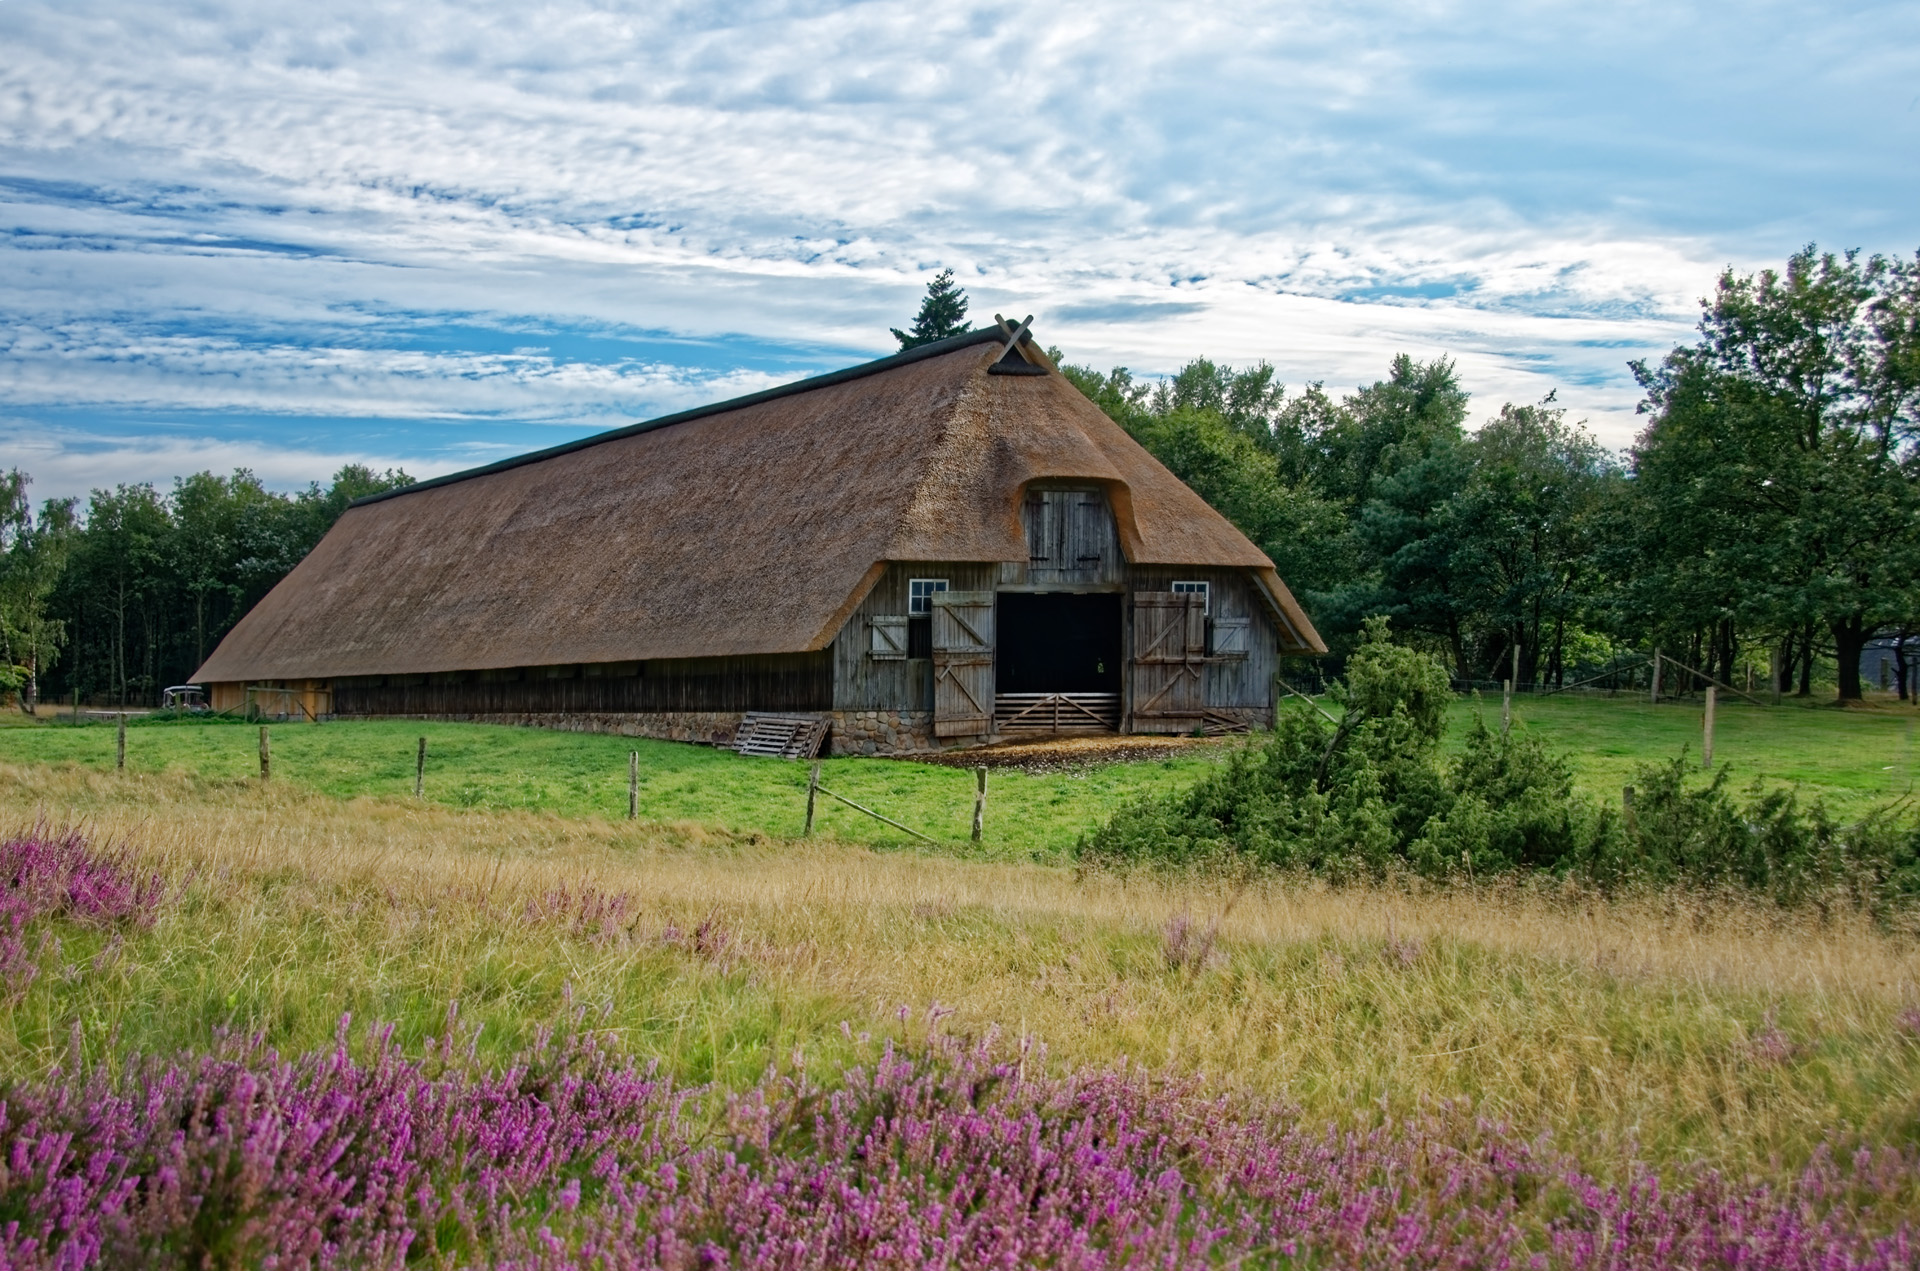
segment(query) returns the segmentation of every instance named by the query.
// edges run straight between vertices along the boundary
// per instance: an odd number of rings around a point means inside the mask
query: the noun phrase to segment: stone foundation
[[[555,729],[565,731],[609,734],[726,747],[731,746],[744,712],[562,713],[470,713],[423,716],[386,716],[382,718],[402,718]],[[824,713],[833,721],[825,752],[836,756],[909,754],[940,751],[983,742],[985,738],[935,739],[931,711],[837,711]],[[824,712],[789,712],[816,717]]]
[[[744,712],[691,711],[687,712],[605,713],[487,713],[439,714],[428,716],[385,716],[381,718],[413,718],[426,720],[545,728],[563,731],[608,734],[720,746],[731,746]]]
[[[546,728],[554,730],[609,734],[726,747],[732,744],[744,712],[687,711],[632,713],[487,713],[384,717]],[[934,736],[932,712],[864,710],[824,712],[833,721],[825,753],[840,756],[903,755],[962,749],[1001,739],[981,737],[942,739]],[[1270,708],[1215,709],[1215,713],[1239,719],[1255,729],[1271,729],[1274,714]],[[1020,734],[1021,741],[1043,741],[1049,734]],[[792,712],[816,717],[823,712]]]
[[[836,756],[897,754],[936,751],[951,747],[933,736],[933,717],[930,711],[832,711],[833,722],[828,743],[829,751]]]

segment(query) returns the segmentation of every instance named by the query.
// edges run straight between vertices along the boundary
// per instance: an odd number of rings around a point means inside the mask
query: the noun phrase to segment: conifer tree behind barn
[[[824,718],[835,753],[891,753],[976,743],[1038,729],[1165,733],[1272,721],[1278,657],[1326,650],[1266,556],[1065,380],[1026,334],[1001,327],[967,333],[845,370],[358,501],[310,554],[230,632],[196,675],[220,710],[246,705],[319,717],[414,716],[536,725],[726,743],[750,710]]]

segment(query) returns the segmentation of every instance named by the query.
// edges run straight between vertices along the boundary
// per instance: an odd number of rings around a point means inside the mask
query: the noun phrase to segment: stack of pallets
[[[826,718],[749,712],[743,718],[737,730],[733,748],[740,754],[791,759],[810,759],[817,756],[827,734],[830,721]]]

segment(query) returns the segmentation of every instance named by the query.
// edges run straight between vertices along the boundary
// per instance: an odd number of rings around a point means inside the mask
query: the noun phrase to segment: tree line
[[[1723,274],[1703,305],[1697,339],[1656,363],[1633,363],[1647,424],[1624,455],[1607,451],[1554,400],[1504,405],[1473,427],[1471,404],[1450,359],[1394,358],[1383,379],[1337,399],[1316,383],[1290,394],[1266,363],[1240,369],[1202,357],[1160,382],[1056,361],[1070,381],[1270,555],[1342,662],[1370,617],[1388,616],[1398,639],[1430,647],[1461,681],[1507,679],[1517,662],[1521,684],[1565,685],[1656,645],[1726,684],[1760,661],[1784,692],[1812,693],[1818,667],[1832,667],[1841,700],[1861,698],[1860,651],[1877,636],[1897,644],[1900,696],[1920,696],[1907,681],[1906,649],[1920,628],[1920,261],[1806,248],[1779,270]],[[178,478],[167,492],[141,483],[32,506],[24,473],[0,476],[0,688],[36,697],[147,704],[192,673],[230,627],[316,544],[353,498],[410,483],[406,473],[345,466],[326,487],[276,494],[248,472]],[[948,271],[934,281],[911,331],[894,331],[904,348],[965,331],[966,298]]]
[[[86,501],[50,498],[35,508],[29,497],[29,478],[16,469],[0,477],[0,686],[29,708],[36,700],[80,697],[117,704],[153,704],[165,687],[186,681],[231,627],[308,553],[355,498],[412,483],[405,472],[346,465],[328,483],[290,494],[271,491],[246,469],[225,477],[205,472],[176,480],[167,492],[147,482],[94,490]]]
[[[1782,691],[1810,694],[1817,664],[1833,667],[1840,700],[1861,698],[1860,654],[1876,636],[1895,642],[1900,696],[1909,697],[1907,646],[1920,626],[1920,262],[1806,248],[1779,270],[1722,274],[1702,309],[1698,339],[1655,364],[1633,363],[1647,423],[1625,455],[1611,454],[1553,400],[1504,406],[1469,432],[1470,405],[1451,360],[1395,358],[1385,378],[1336,401],[1317,383],[1289,396],[1267,364],[1237,370],[1202,358],[1158,384],[1066,364],[1062,371],[1130,433],[1270,555],[1339,655],[1351,648],[1367,617],[1387,615],[1400,635],[1440,653],[1459,681],[1507,679],[1517,650],[1520,683],[1563,685],[1615,663],[1626,651],[1659,647],[1726,684],[1761,655]]]

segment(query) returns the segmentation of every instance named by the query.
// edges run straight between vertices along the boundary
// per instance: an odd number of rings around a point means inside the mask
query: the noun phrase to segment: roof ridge
[[[363,496],[347,504],[352,508],[511,469],[668,426],[844,383],[978,344],[1005,341],[1007,332],[996,325],[968,331],[865,363],[748,394],[632,424],[476,467],[420,481],[407,486]],[[1022,342],[1033,339],[1027,332]]]

